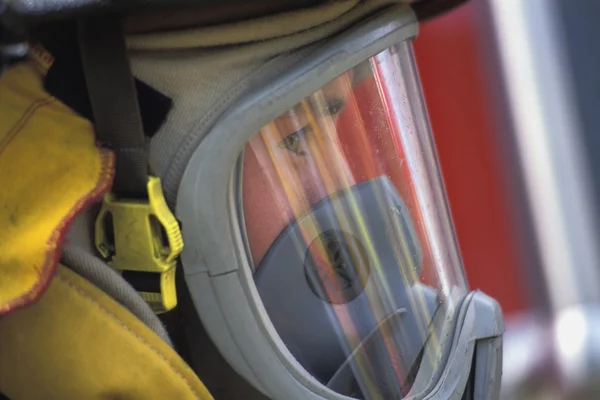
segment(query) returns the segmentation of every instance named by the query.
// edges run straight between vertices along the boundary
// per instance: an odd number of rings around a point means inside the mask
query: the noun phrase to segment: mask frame
[[[242,98],[231,107],[206,134],[190,159],[179,187],[175,213],[182,222],[182,232],[186,244],[181,257],[186,280],[196,311],[209,335],[229,364],[243,377],[270,398],[301,399],[350,399],[327,388],[304,370],[287,349],[269,319],[254,283],[245,240],[239,227],[244,225],[236,204],[239,187],[239,156],[248,140],[263,126],[330,81],[361,62],[398,43],[413,39],[418,30],[417,15],[407,6],[399,6],[381,12],[331,40],[322,42],[316,50],[281,76]],[[439,313],[433,321],[447,341],[443,354],[429,355],[426,347],[424,358],[432,357],[443,366],[433,372],[427,362],[421,366],[413,390],[406,399],[462,399],[470,377],[476,376],[473,386],[479,390],[477,399],[492,398],[499,389],[500,368],[498,352],[503,325],[500,309],[496,302],[483,294],[476,292],[468,295],[454,313]],[[474,354],[477,359],[475,374],[471,373]],[[481,352],[474,353],[479,343],[485,344]]]

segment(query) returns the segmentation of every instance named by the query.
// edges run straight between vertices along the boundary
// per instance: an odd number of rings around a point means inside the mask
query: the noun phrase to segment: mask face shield
[[[279,70],[281,75],[261,79],[248,94],[238,98],[202,137],[188,163],[177,193],[177,211],[185,243],[181,258],[187,284],[198,316],[215,345],[235,371],[272,399],[434,399],[461,398],[471,374],[477,340],[498,337],[502,329],[496,302],[469,292],[455,238],[410,42],[416,33],[414,14],[405,7],[395,7],[375,15],[303,53],[292,66]],[[498,361],[497,344],[476,353],[482,364]],[[485,388],[496,388],[497,377],[482,376]]]
[[[340,394],[358,398],[381,399],[409,395],[423,361],[426,344],[431,347],[427,357],[443,353],[448,343],[444,336],[449,326],[433,321],[437,314],[452,314],[468,291],[456,243],[424,106],[410,43],[404,42],[381,52],[334,79],[262,128],[246,145],[241,160],[241,228],[254,272],[254,281],[271,323],[292,355],[319,382]],[[427,374],[436,374],[440,362],[430,360]]]

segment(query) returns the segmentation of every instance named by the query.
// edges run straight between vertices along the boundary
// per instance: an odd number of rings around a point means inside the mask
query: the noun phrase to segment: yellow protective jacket
[[[130,312],[105,293],[70,269],[58,263],[64,235],[75,216],[109,190],[113,175],[114,161],[113,153],[97,148],[91,123],[43,90],[43,79],[54,58],[37,46],[32,60],[14,67],[0,78],[0,232],[0,393],[13,400],[28,399],[212,399],[201,381],[172,348]]]

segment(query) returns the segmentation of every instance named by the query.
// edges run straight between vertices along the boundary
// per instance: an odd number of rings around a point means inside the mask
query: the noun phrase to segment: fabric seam
[[[200,400],[201,398],[198,394],[192,387],[188,380],[184,377],[172,363],[168,361],[164,355],[155,347],[149,343],[136,333],[135,331],[122,321],[115,315],[94,299],[83,289],[75,283],[60,275],[56,275],[56,279],[62,283],[95,306],[107,316],[116,322],[126,331],[138,340],[138,341],[164,361],[167,366],[185,383],[187,387],[195,397],[196,399]]]
[[[8,131],[5,136],[0,142],[0,156],[8,145],[18,134],[39,108],[52,104],[56,99],[53,97],[44,97],[36,100],[30,104],[19,119]]]
[[[100,154],[100,170],[96,181],[92,190],[81,196],[69,211],[59,222],[44,244],[49,247],[46,251],[45,258],[43,263],[38,271],[38,278],[32,287],[24,294],[0,306],[0,316],[26,306],[38,300],[48,287],[52,276],[55,274],[60,256],[60,250],[67,230],[76,215],[77,215],[84,209],[98,200],[106,192],[110,189],[114,175],[114,153],[104,149],[99,149]],[[33,114],[32,112],[29,119]]]

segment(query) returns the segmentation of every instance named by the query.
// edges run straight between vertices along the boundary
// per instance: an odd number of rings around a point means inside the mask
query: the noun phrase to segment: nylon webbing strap
[[[115,16],[91,17],[79,22],[79,36],[81,52],[86,81],[95,122],[96,133],[99,140],[110,145],[116,155],[116,164],[115,177],[112,192],[120,198],[143,198],[147,196],[148,168],[148,154],[134,81],[128,58],[120,19]]]

